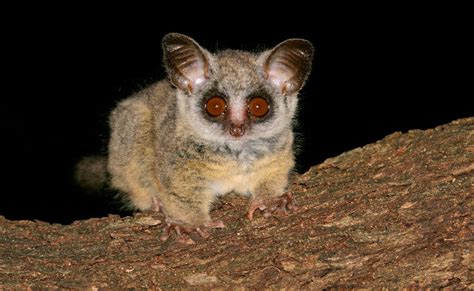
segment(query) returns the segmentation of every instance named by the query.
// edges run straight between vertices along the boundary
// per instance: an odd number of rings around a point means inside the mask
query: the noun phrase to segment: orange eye
[[[222,97],[218,96],[213,96],[206,102],[205,107],[206,110],[209,115],[213,117],[217,117],[220,115],[224,114],[227,108],[226,106],[226,102]]]
[[[267,101],[267,100],[261,97],[254,97],[249,101],[248,106],[249,113],[258,118],[263,117],[268,113],[270,106]]]

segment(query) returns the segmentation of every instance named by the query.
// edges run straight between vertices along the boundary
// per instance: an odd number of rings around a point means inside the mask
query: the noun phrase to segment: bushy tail
[[[105,189],[108,185],[107,157],[103,156],[88,156],[81,159],[79,163],[76,165],[75,172],[75,181],[81,188],[90,193],[95,193]]]

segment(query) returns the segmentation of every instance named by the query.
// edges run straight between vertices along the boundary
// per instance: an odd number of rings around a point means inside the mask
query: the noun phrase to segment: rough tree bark
[[[138,214],[133,217],[112,216],[75,222],[70,225],[49,224],[37,221],[10,221],[0,216],[0,288],[45,287],[74,288],[117,287],[185,288],[220,289],[242,287],[257,289],[267,287],[292,289],[342,287],[368,288],[381,287],[463,287],[474,288],[473,218],[474,170],[474,118],[466,118],[429,130],[413,130],[404,134],[397,132],[380,141],[327,160],[294,180],[292,187],[300,207],[288,216],[282,214],[266,220],[260,214],[250,223],[244,216],[248,202],[245,198],[230,197],[220,200],[212,212],[214,218],[223,220],[227,227],[221,230],[213,230],[211,238],[206,240],[195,237],[197,244],[188,246],[159,241],[163,218],[160,214]]]

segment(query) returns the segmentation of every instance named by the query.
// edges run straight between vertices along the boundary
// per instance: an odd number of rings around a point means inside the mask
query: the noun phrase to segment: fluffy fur
[[[297,94],[309,74],[313,50],[311,44],[304,40],[293,39],[282,43],[273,49],[259,54],[234,50],[226,50],[213,54],[202,48],[193,40],[186,36],[174,33],[166,35],[163,41],[164,61],[170,79],[160,81],[121,102],[112,112],[110,118],[111,138],[109,144],[107,166],[111,179],[111,186],[117,189],[127,197],[132,208],[144,210],[161,208],[169,222],[192,226],[203,225],[210,221],[209,211],[212,203],[217,196],[233,192],[263,200],[280,196],[286,191],[289,173],[294,165],[292,121],[297,107],[298,99]],[[247,116],[247,100],[255,95],[264,96],[270,102],[270,110],[264,118],[257,119]],[[226,119],[216,119],[209,116],[203,106],[208,98],[214,95],[222,96],[227,103]],[[246,129],[244,136],[236,137],[229,134],[229,126],[238,118],[245,118]]]

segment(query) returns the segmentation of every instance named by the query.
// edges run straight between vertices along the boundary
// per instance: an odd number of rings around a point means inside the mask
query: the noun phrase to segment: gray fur
[[[111,138],[109,144],[108,169],[111,177],[111,186],[123,192],[129,198],[131,207],[141,210],[158,209],[157,200],[168,220],[189,225],[200,225],[209,221],[209,208],[215,197],[226,191],[239,191],[256,199],[261,197],[282,195],[288,182],[288,174],[293,166],[293,133],[292,124],[298,101],[297,94],[308,74],[311,66],[312,48],[308,41],[300,40],[290,40],[300,45],[291,52],[297,59],[285,59],[287,51],[266,51],[259,54],[234,50],[227,50],[212,54],[199,46],[194,40],[179,34],[170,34],[164,37],[165,63],[170,79],[160,81],[121,102],[112,112],[110,118]],[[225,125],[210,118],[203,108],[204,99],[211,90],[225,94],[229,109],[246,112],[247,100],[254,92],[265,92],[271,100],[271,111],[266,118],[256,121],[249,121],[248,129],[243,136],[237,138],[230,135]],[[300,55],[305,56],[298,60],[300,46],[309,49]],[[272,62],[269,66],[268,55],[277,55]],[[271,72],[265,71],[266,66],[276,70]],[[284,67],[288,62],[293,62],[290,66]],[[287,78],[291,84],[283,83]],[[298,71],[300,65],[305,71]],[[284,45],[285,50],[293,49]],[[286,90],[291,85],[292,91]]]

